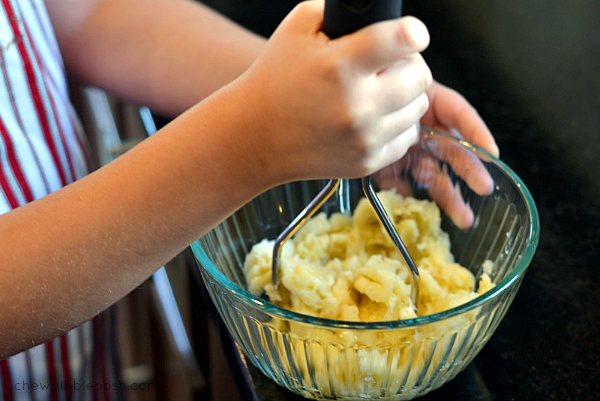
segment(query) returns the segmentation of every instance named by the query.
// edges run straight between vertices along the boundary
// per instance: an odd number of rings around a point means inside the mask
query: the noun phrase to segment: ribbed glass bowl
[[[389,187],[390,181],[417,198],[426,198],[448,184],[460,193],[473,212],[475,222],[467,229],[458,228],[446,214],[442,213],[442,228],[449,234],[455,259],[479,277],[484,260],[495,262],[490,277],[495,286],[489,291],[462,305],[440,313],[407,320],[370,323],[347,322],[316,318],[286,310],[248,292],[243,270],[244,259],[253,245],[265,238],[274,239],[325,185],[325,181],[303,181],[279,186],[257,197],[191,246],[210,296],[229,330],[248,360],[276,383],[310,399],[412,399],[439,387],[456,376],[479,352],[495,331],[513,300],[535,251],[539,235],[539,221],[535,204],[523,182],[505,164],[467,142],[438,131],[422,130],[420,141],[395,169],[396,175],[385,175],[385,185]],[[459,176],[452,168],[465,159],[486,170],[493,181],[493,193],[478,196]],[[351,180],[321,208],[327,213],[351,211],[363,195],[360,181]],[[438,173],[434,179],[430,173],[433,165]]]

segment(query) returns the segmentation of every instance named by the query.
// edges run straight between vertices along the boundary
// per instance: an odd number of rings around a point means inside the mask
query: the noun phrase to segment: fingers
[[[447,171],[440,167],[433,157],[423,154],[419,147],[412,147],[403,159],[373,174],[381,190],[396,189],[397,193],[406,196],[413,196],[413,180],[417,182],[417,187],[426,190],[430,197],[453,222],[458,228],[465,229],[472,226],[474,219],[473,211],[463,198],[459,187],[452,183]]]
[[[427,96],[424,94],[405,107],[378,120],[378,124],[365,131],[365,136],[363,139],[365,142],[364,148],[375,150],[365,160],[363,167],[363,175],[367,175],[372,172],[377,171],[398,161],[407,153],[409,149],[419,142],[420,126],[414,122],[417,121],[427,108],[428,102]]]
[[[371,87],[369,88],[372,93],[372,107],[376,107],[383,113],[391,113],[409,104],[425,93],[433,81],[431,71],[420,54],[416,54],[404,60],[405,61],[384,70],[375,76],[371,81]],[[426,103],[429,108],[429,99]],[[427,109],[425,109],[421,115],[422,116]]]
[[[374,73],[391,66],[414,54],[424,51],[429,44],[429,34],[424,24],[414,17],[403,17],[403,18],[385,21],[370,25],[358,31],[332,41],[342,46],[349,52],[352,62],[356,64],[360,70],[367,74]]]
[[[409,148],[416,144],[419,139],[419,131],[417,126],[415,124],[399,135],[397,135],[385,145],[377,158],[377,163],[381,166],[387,166],[397,161],[408,152]]]
[[[374,173],[373,176],[381,190],[388,190],[395,189],[400,194],[404,196],[413,196],[412,183],[410,177],[410,171],[412,166],[418,161],[420,149],[416,146],[412,146],[400,160]]]
[[[458,130],[463,138],[472,143],[486,150],[496,157],[499,157],[499,149],[491,133],[477,112],[464,97],[455,91],[436,82],[434,82],[428,90],[428,95],[431,103],[430,108],[422,120],[423,125],[434,126],[438,124],[445,126],[446,131],[454,128]]]
[[[469,149],[454,140],[447,138],[439,137],[434,143],[426,144],[428,150],[439,160],[447,162],[451,167],[454,173],[465,181],[466,184],[476,193],[481,196],[489,195],[494,189],[494,182],[491,176],[478,156]]]
[[[374,174],[381,189],[397,188],[398,192],[406,196],[412,195],[412,187],[415,183],[417,188],[426,190],[430,197],[453,222],[458,227],[462,229],[468,228],[473,224],[474,218],[473,211],[463,197],[460,187],[452,177],[457,176],[461,177],[474,192],[481,196],[489,195],[494,189],[494,182],[479,158],[467,148],[458,142],[449,138],[438,137],[430,143],[425,143],[426,148],[425,152],[423,145],[410,148],[404,157],[393,164]]]
[[[416,19],[409,17],[373,24],[354,33],[331,41],[321,30],[323,19],[323,2],[319,0],[301,2],[286,18],[270,38],[264,51],[246,74],[236,82],[245,84],[247,93],[261,93],[253,97],[255,106],[265,110],[261,133],[280,155],[291,155],[282,174],[295,179],[307,179],[313,177],[355,177],[369,174],[401,158],[417,139],[416,130],[406,131],[421,119],[430,104],[425,90],[432,84],[431,72],[419,53],[429,44],[429,36],[424,25]],[[285,135],[280,134],[285,126]]]
[[[465,229],[471,226],[474,220],[474,216],[470,207],[464,200],[458,186],[453,184],[447,172],[439,168],[436,161],[430,157],[424,157],[420,159],[417,167],[412,170],[413,177],[421,186],[425,187],[430,196],[445,214],[449,216],[456,226],[462,229]]]

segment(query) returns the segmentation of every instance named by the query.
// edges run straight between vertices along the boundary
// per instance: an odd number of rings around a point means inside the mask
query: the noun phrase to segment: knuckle
[[[413,61],[415,80],[419,87],[423,92],[427,90],[433,83],[433,76],[431,71],[429,67],[421,55],[417,55]]]
[[[336,55],[328,57],[314,66],[315,69],[320,72],[322,79],[330,85],[332,85],[332,90],[343,90],[346,81],[353,67],[350,61],[344,57],[340,57]]]
[[[423,68],[422,69],[422,77],[423,89],[426,90],[433,84],[433,76],[431,71],[429,67],[425,64]]]
[[[362,164],[373,152],[374,146],[371,139],[371,135],[368,135],[367,131],[355,124],[350,124],[341,132],[344,137],[343,142],[345,144],[346,152],[348,152],[349,158],[348,162],[357,165]]]
[[[352,139],[361,142],[366,142],[368,128],[377,118],[377,113],[372,102],[365,101],[359,94],[363,92],[347,92],[342,94],[335,103],[334,110],[332,118],[334,123],[340,131],[352,137]]]
[[[332,116],[331,116],[333,124],[342,132],[345,134],[355,136],[359,131],[360,124],[359,123],[355,113],[349,105],[342,101],[340,101],[337,106]]]
[[[353,141],[353,149],[355,154],[357,158],[362,159],[360,160],[364,159],[370,154],[371,146],[364,136],[357,136]]]

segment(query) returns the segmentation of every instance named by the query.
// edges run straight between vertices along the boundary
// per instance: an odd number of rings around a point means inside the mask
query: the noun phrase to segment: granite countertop
[[[432,43],[425,56],[437,80],[458,90],[477,108],[497,139],[503,160],[523,178],[538,206],[541,223],[541,235],[538,249],[513,304],[490,341],[468,367],[452,381],[421,398],[425,400],[600,400],[600,46],[600,8],[596,0],[554,1],[522,0],[518,2],[483,0],[405,0],[404,13],[417,16],[429,26]],[[294,2],[271,0],[278,5],[271,8],[262,1],[246,0],[243,7],[234,5],[235,1],[212,0],[207,2],[265,35]],[[238,384],[244,397],[259,400],[298,400],[303,399],[276,385],[251,366],[246,366],[225,335],[224,346],[232,346],[230,365],[240,374]],[[261,14],[257,7],[271,12]]]

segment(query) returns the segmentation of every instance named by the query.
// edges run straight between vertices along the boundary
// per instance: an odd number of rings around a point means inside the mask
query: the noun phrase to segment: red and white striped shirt
[[[68,97],[68,91],[63,62],[43,0],[0,0],[0,215],[52,192],[85,175],[88,169],[87,157],[80,127]],[[8,359],[0,361],[0,400],[63,400],[80,399],[101,400],[115,398],[113,388],[117,382],[113,380],[115,370],[111,354],[106,351],[112,340],[106,333],[105,325],[99,325],[104,319],[95,319],[64,335]]]

